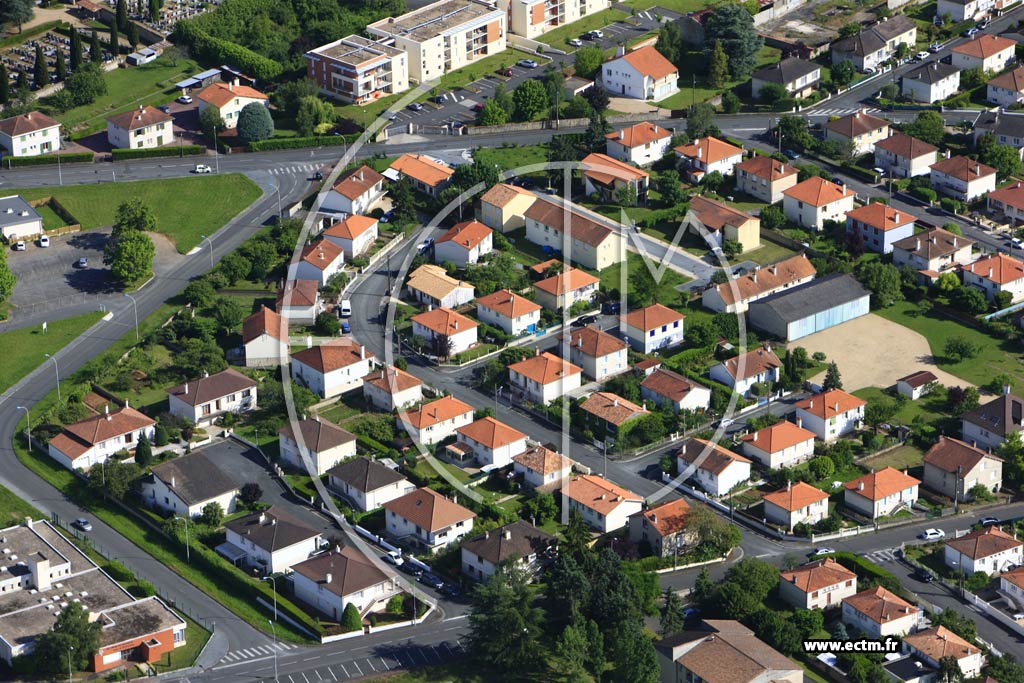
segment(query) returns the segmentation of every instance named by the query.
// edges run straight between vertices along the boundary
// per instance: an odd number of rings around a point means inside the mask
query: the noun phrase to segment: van
[[[352,316],[352,309],[350,300],[343,300],[341,303],[341,317],[346,318]]]

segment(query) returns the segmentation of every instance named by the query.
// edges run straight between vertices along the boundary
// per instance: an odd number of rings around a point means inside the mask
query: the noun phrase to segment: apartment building
[[[357,35],[351,35],[311,50],[305,54],[308,77],[318,85],[321,94],[350,104],[364,104],[385,96],[406,91],[409,86],[409,71],[408,56],[404,50]]]
[[[175,139],[172,116],[152,106],[141,106],[136,110],[131,110],[107,118],[107,140],[113,148],[130,149],[149,149],[173,143]]]
[[[610,0],[498,0],[497,5],[506,15],[507,23],[510,32],[529,39],[533,39],[555,28],[575,22],[586,16],[609,8],[611,4]]]

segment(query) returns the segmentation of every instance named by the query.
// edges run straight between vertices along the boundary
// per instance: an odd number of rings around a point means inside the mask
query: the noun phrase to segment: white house
[[[288,280],[312,280],[317,282],[319,287],[323,287],[336,274],[342,270],[345,262],[345,255],[342,248],[330,240],[322,239],[313,244],[304,246],[298,260],[290,263],[288,273]]]
[[[274,311],[264,306],[260,310],[242,321],[242,341],[246,367],[264,367],[281,365],[283,358],[288,358],[289,348],[289,337],[287,321]]]
[[[240,491],[239,485],[214,462],[203,450],[175,458],[152,467],[150,477],[142,482],[141,501],[148,507],[158,509],[170,514],[183,515],[193,518],[202,514],[203,508],[212,503],[217,503],[225,515],[234,512]]]
[[[434,257],[436,262],[442,264],[450,262],[459,268],[464,268],[469,264],[478,263],[485,255],[490,254],[493,249],[493,231],[481,222],[474,220],[459,223],[444,233],[434,244]]]
[[[363,377],[362,389],[364,398],[370,406],[382,411],[389,412],[402,409],[419,403],[423,398],[423,382],[413,375],[394,366],[384,366]]]
[[[175,141],[172,116],[152,106],[140,106],[138,110],[130,110],[107,118],[107,139],[112,148],[129,149],[149,149],[171,144]]]
[[[143,437],[152,442],[155,430],[155,420],[126,405],[112,413],[107,406],[104,414],[91,417],[67,426],[48,441],[49,456],[70,470],[87,471],[93,466],[104,462],[117,453],[131,451]]]
[[[715,286],[705,289],[702,295],[702,306],[716,312],[743,313],[747,311],[750,303],[779,292],[811,281],[816,276],[816,270],[804,252],[767,266],[755,266],[751,272],[728,280]]]
[[[367,165],[363,164],[357,168],[351,169],[342,173],[338,180],[327,194],[321,206],[321,210],[352,215],[362,215],[369,214],[387,192],[384,186],[385,177]]]
[[[344,546],[316,556],[295,565],[290,576],[294,597],[299,602],[307,605],[336,622],[341,622],[346,607],[352,603],[362,616],[376,605],[383,606],[389,598],[401,592],[396,578],[390,578],[372,563],[363,553],[353,546]]]
[[[477,316],[482,322],[502,330],[509,335],[518,336],[535,332],[540,321],[540,313],[542,306],[507,289],[502,289],[485,296],[480,297],[476,300],[477,310]]]
[[[1002,394],[970,411],[961,416],[962,433],[963,441],[983,449],[996,450],[1011,433],[1024,430],[1024,400],[1012,394],[1005,388]]]
[[[678,91],[679,70],[652,46],[646,46],[621,55],[608,61],[601,67],[600,76],[603,85],[611,95],[636,99],[661,101]]]
[[[880,202],[871,202],[846,213],[846,232],[859,235],[866,249],[873,252],[887,254],[892,252],[895,243],[914,234],[916,217],[904,211],[900,211]]]
[[[930,165],[937,161],[937,148],[930,144],[899,132],[894,132],[887,139],[875,143],[874,154],[874,164],[894,177],[907,178],[930,174]]]
[[[797,425],[814,433],[817,438],[828,443],[859,428],[864,417],[865,401],[841,390],[836,389],[814,395],[797,403],[796,408]]]
[[[473,407],[451,396],[445,396],[428,403],[423,404],[414,410],[400,412],[398,416],[398,426],[405,429],[413,440],[424,445],[434,444],[445,439],[454,434],[456,429],[473,421],[474,409]]]
[[[357,448],[356,437],[349,432],[328,421],[317,416],[300,420],[295,424],[290,423],[279,429],[279,448],[281,459],[288,464],[311,476],[320,477],[340,462],[356,455]],[[307,459],[312,467],[312,472],[307,469]]]
[[[792,164],[780,161],[765,155],[756,154],[733,166],[737,191],[745,193],[763,202],[773,204],[783,200],[783,192],[797,184],[799,172]]]
[[[534,284],[537,300],[543,307],[559,311],[571,308],[575,303],[583,301],[592,302],[598,293],[600,280],[586,271],[568,266],[564,271],[543,279]]]
[[[598,381],[625,371],[629,368],[628,359],[628,346],[623,340],[597,328],[586,326],[572,331],[567,335],[569,352],[568,357],[572,363],[581,367],[585,376]],[[559,341],[565,340],[566,336],[560,336]]]
[[[550,197],[542,198],[538,197],[524,213],[526,228],[526,239],[542,248],[546,247],[556,255],[565,250],[566,258],[588,269],[599,271],[624,260],[623,237],[624,226],[596,213],[591,212],[571,203]]]
[[[533,193],[523,188],[505,183],[498,183],[480,197],[480,221],[492,229],[500,231],[504,233],[525,226],[525,214],[537,198]]]
[[[943,17],[949,15],[952,22],[958,23],[978,18],[996,8],[998,0],[938,0],[935,17]]]
[[[289,279],[278,293],[277,298],[276,310],[291,324],[298,324],[310,325],[314,323],[316,316],[324,309],[319,292],[319,282],[315,280],[297,280]]]
[[[735,166],[743,160],[743,149],[712,136],[694,139],[691,143],[674,148],[678,165],[688,179],[692,182],[699,182],[706,175],[713,172],[718,172],[724,176],[733,175]]]
[[[647,122],[641,122],[606,135],[606,152],[608,156],[619,161],[640,166],[648,166],[663,158],[670,147],[672,131],[656,124]]]
[[[783,206],[786,218],[800,226],[819,231],[823,229],[825,220],[840,221],[844,220],[846,212],[852,210],[854,206],[855,192],[845,186],[841,186],[815,175],[783,192]]]
[[[257,409],[257,382],[233,369],[229,368],[218,373],[180,384],[166,390],[169,398],[169,411],[172,415],[189,421],[199,426],[209,425],[222,414],[246,412]]]
[[[877,639],[887,636],[901,636],[917,631],[923,616],[922,611],[883,587],[878,586],[860,592],[843,600],[842,605],[842,620],[847,626],[864,633],[865,637]]]
[[[567,479],[571,474],[573,464],[572,460],[552,450],[540,445],[536,445],[513,457],[513,470],[516,476],[522,478],[525,485],[533,489],[541,491],[548,491],[561,486],[562,481]]]
[[[1011,225],[1015,226],[1024,223],[1024,183],[1017,181],[988,194],[986,199],[988,208],[991,214],[1001,213]],[[4,216],[0,216],[1,222]]]
[[[643,504],[643,497],[608,480],[594,475],[581,475],[572,478],[562,490],[562,495],[568,503],[570,511],[577,511],[589,526],[601,533],[608,533],[622,528],[627,525],[630,516],[642,510]]]
[[[982,572],[992,575],[997,574],[1024,564],[1024,556],[1022,552],[1024,543],[1016,538],[1016,534],[1012,535],[1001,530],[998,526],[990,525],[978,530],[974,531],[958,538],[946,541],[944,549],[944,564],[956,571],[962,571],[968,576],[976,572]]]
[[[60,123],[36,110],[17,116],[0,120],[0,145],[4,154],[16,157],[36,156],[60,150]]]
[[[370,373],[374,363],[374,354],[350,338],[341,338],[295,352],[291,355],[291,372],[292,378],[322,398],[330,398],[360,388],[364,377]]]
[[[1000,576],[1000,586],[999,591],[1016,609],[1024,609],[1024,567],[1017,567],[1019,568],[1003,572]]]
[[[395,470],[367,457],[357,457],[341,463],[328,470],[329,487],[341,495],[359,511],[368,512],[377,509],[385,503],[401,497],[415,490],[417,487]]]
[[[751,81],[751,91],[754,98],[759,100],[763,88],[769,84],[782,86],[791,98],[804,98],[817,89],[820,83],[821,67],[816,63],[793,57],[788,57],[754,72]]]
[[[898,47],[901,43],[913,49],[917,39],[917,24],[904,14],[896,14],[862,30],[854,35],[834,41],[830,46],[832,64],[837,64],[842,61],[851,61],[858,70],[876,69],[896,54]]]
[[[486,581],[492,576],[500,565],[512,564],[532,575],[540,570],[541,564],[554,548],[556,541],[555,537],[522,520],[516,521],[465,541],[461,545],[461,555],[462,573],[478,581]]]
[[[439,307],[454,309],[473,300],[475,293],[474,287],[470,284],[448,276],[444,268],[433,264],[424,264],[410,274],[406,284],[409,294],[418,302],[426,306]]]
[[[974,487],[980,485],[991,492],[998,492],[1002,486],[1003,461],[991,453],[954,438],[940,435],[939,441],[928,450],[924,457],[923,483],[925,487],[950,499],[955,499],[962,502],[973,500],[975,495],[970,492]]]
[[[846,597],[851,597],[857,593],[857,575],[830,557],[781,572],[779,584],[779,597],[787,603],[799,609],[822,609],[833,606],[838,606]]]
[[[345,260],[350,260],[361,255],[372,247],[378,237],[379,231],[378,220],[364,215],[353,214],[329,226],[323,233],[324,239],[333,243],[342,249]]]
[[[798,524],[814,525],[829,517],[828,493],[804,482],[797,482],[794,486],[791,482],[783,489],[767,494],[763,497],[764,505],[764,515],[766,520],[784,527],[791,533]]]
[[[994,191],[996,187],[997,171],[991,167],[963,156],[955,156],[930,165],[930,185],[936,192],[964,201],[971,201]]]
[[[737,486],[748,481],[751,475],[750,460],[719,445],[701,439],[691,438],[676,453],[678,471],[683,480],[692,478],[703,491],[714,496],[724,496]]]
[[[9,245],[21,240],[27,240],[44,233],[44,225],[42,215],[19,194],[0,198],[0,233]]]
[[[397,542],[431,552],[451,546],[471,532],[476,514],[455,502],[428,488],[419,488],[407,494],[384,503],[386,533]]]
[[[1020,67],[994,77],[987,82],[987,100],[1002,107],[1010,107],[1019,103],[1024,103],[1024,67]]]
[[[458,443],[468,445],[471,453],[479,466],[493,465],[499,467],[505,467],[511,463],[513,457],[526,451],[527,445],[527,435],[489,416],[456,429]]]
[[[446,164],[426,155],[416,154],[403,154],[393,162],[386,173],[386,177],[396,180],[404,178],[408,180],[414,189],[436,198],[440,196],[441,192],[449,186],[454,169]]]
[[[650,184],[650,174],[630,164],[600,153],[590,153],[582,161],[582,172],[585,193],[589,196],[598,194],[604,202],[620,202],[627,191],[632,190],[631,204],[642,205],[646,203]]]
[[[791,467],[813,457],[815,434],[785,419],[775,424],[741,437],[743,453],[770,469],[779,469],[783,467]]]
[[[889,137],[890,130],[888,121],[868,114],[864,111],[858,111],[825,124],[825,134],[826,140],[833,140],[843,144],[850,144],[855,154],[863,154],[872,152],[876,143]]]
[[[625,326],[624,333],[626,340],[637,352],[648,354],[682,343],[684,339],[683,323],[685,316],[659,303],[655,303],[649,306],[631,311],[623,316],[622,320]]]
[[[779,380],[782,362],[769,347],[759,347],[744,354],[724,361],[711,367],[709,374],[712,379],[729,387],[742,396],[746,396],[754,385],[766,382],[774,383]]]
[[[922,659],[928,666],[938,669],[943,658],[950,657],[955,659],[965,679],[981,678],[981,670],[985,663],[985,657],[980,649],[944,626],[935,626],[903,637],[903,651]]]
[[[595,391],[587,396],[583,402],[578,404],[583,415],[585,428],[590,430],[594,434],[595,440],[603,442],[609,446],[613,445],[620,429],[632,420],[645,416],[647,412],[646,407],[632,402],[614,393],[602,391]]]
[[[669,406],[676,412],[685,411],[702,411],[707,410],[710,404],[711,393],[710,389],[679,374],[663,368],[657,368],[645,377],[641,382],[640,386],[642,400],[651,401],[660,407]]]
[[[873,520],[903,510],[910,510],[918,498],[920,481],[890,466],[877,471],[869,473],[845,483],[844,499],[846,506]]]
[[[476,345],[478,341],[478,323],[473,320],[450,309],[441,307],[430,310],[412,317],[413,335],[421,337],[427,342],[427,352],[438,357],[448,357],[462,352]]]
[[[915,102],[934,103],[951,97],[959,92],[960,84],[960,68],[936,60],[925,64],[904,74],[901,78],[901,91],[904,96]]]
[[[760,219],[730,206],[723,202],[717,201],[701,195],[695,195],[691,198],[688,211],[684,217],[684,221],[687,230],[694,233],[707,243],[711,249],[722,249],[727,241],[738,242],[742,252],[754,250],[760,246]]]
[[[556,399],[581,387],[582,383],[582,368],[573,364],[567,359],[562,359],[548,352],[542,352],[509,366],[509,384],[514,392],[534,403],[545,405]]]
[[[646,543],[655,557],[673,557],[686,550],[697,542],[696,533],[689,528],[688,519],[690,507],[685,499],[680,498],[647,508],[630,516],[629,521],[629,540],[637,546]]]
[[[241,111],[250,104],[255,103],[269,108],[269,99],[267,95],[251,87],[232,83],[218,82],[210,85],[200,91],[196,96],[200,116],[208,109],[214,109],[225,123],[228,129],[236,128]]]
[[[226,541],[230,546],[231,556],[238,557],[237,549],[244,554],[242,561],[246,567],[257,569],[263,575],[271,575],[289,571],[292,566],[309,558],[323,546],[323,538],[320,532],[297,520],[280,507],[273,506],[268,509],[243,516],[225,523]]]
[[[930,371],[926,370],[920,370],[897,380],[896,385],[897,393],[912,400],[917,400],[927,393],[932,386],[938,382],[938,377]]]
[[[961,269],[964,285],[980,289],[985,295],[987,300],[994,303],[996,294],[1007,291],[1011,296],[1011,302],[1015,303],[1024,298],[1024,262],[1002,253],[996,253],[977,260],[965,266]]]
[[[971,262],[973,241],[939,228],[932,228],[893,244],[893,264],[898,267],[909,265],[930,279],[936,278],[943,272]]]
[[[975,35],[972,39],[951,48],[953,66],[962,69],[980,68],[984,72],[999,73],[1014,63],[1016,43],[1011,39],[983,32]]]

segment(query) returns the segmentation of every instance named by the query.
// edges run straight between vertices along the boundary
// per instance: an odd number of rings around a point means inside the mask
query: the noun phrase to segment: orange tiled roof
[[[887,138],[875,144],[876,149],[883,149],[897,156],[909,159],[915,159],[928,154],[934,155],[937,151],[937,147],[913,137],[899,132],[894,132]]]
[[[572,238],[596,248],[602,244],[622,226],[614,229],[606,223],[597,220],[581,212],[579,208],[568,203],[559,203],[542,198],[538,198],[525,212],[525,217],[538,222],[557,232],[565,233],[567,229]]]
[[[649,174],[631,165],[617,160],[604,154],[592,153],[582,160],[584,175],[604,185],[612,185],[614,181],[633,182],[639,181],[649,177]]]
[[[459,223],[447,231],[435,241],[438,244],[451,241],[468,250],[475,248],[494,232],[482,223],[475,220]]]
[[[631,149],[659,140],[670,138],[672,134],[670,130],[656,124],[648,122],[642,122],[607,134],[606,139]]]
[[[992,525],[967,534],[956,539],[947,541],[945,545],[974,560],[979,560],[1011,549],[1023,547],[1024,543],[996,526]]]
[[[719,161],[737,156],[742,156],[744,150],[729,143],[712,136],[697,138],[692,143],[674,148],[678,155],[691,159],[696,159],[709,165]]]
[[[582,475],[572,478],[563,489],[562,494],[586,507],[605,515],[611,512],[624,502],[642,502],[642,497],[605,479],[592,475]]]
[[[242,326],[242,342],[246,344],[263,335],[267,334],[280,341],[287,342],[289,338],[287,325],[282,316],[263,305],[261,310],[251,315],[244,320]]]
[[[687,524],[687,517],[690,507],[685,499],[679,499],[663,503],[637,513],[645,518],[650,526],[654,528],[662,538],[678,532],[685,528]]]
[[[285,288],[279,291],[277,298],[277,306],[280,310],[287,302],[289,308],[294,307],[306,307],[315,305],[319,298],[318,287],[318,282],[314,280],[289,280],[286,284]]]
[[[852,491],[872,501],[877,501],[905,490],[912,487],[920,485],[920,481],[890,466],[878,471],[867,474],[847,482],[844,487],[848,491]]]
[[[1010,583],[1019,588],[1024,589],[1024,567],[1018,567],[1018,568],[1002,573],[1000,578]]]
[[[798,169],[791,165],[763,155],[755,155],[734,166],[734,169],[742,170],[751,175],[772,182],[798,174]]]
[[[622,57],[641,74],[656,80],[678,73],[678,69],[666,58],[652,46],[646,46],[627,53]]]
[[[836,416],[866,405],[864,400],[838,389],[828,391],[814,395],[797,403],[796,407],[824,420],[830,419]]]
[[[769,266],[759,267],[744,276],[719,284],[716,289],[725,304],[730,305],[740,301],[746,301],[765,292],[774,290],[787,284],[815,276],[816,270],[805,254],[801,253]]]
[[[473,407],[451,396],[445,396],[420,406],[415,410],[402,412],[399,416],[415,428],[421,430],[426,427],[447,421],[459,416],[474,412]]]
[[[937,662],[946,657],[952,657],[958,660],[978,654],[981,650],[944,626],[937,626],[908,635],[903,637],[903,642],[932,660]]]
[[[456,430],[460,434],[465,437],[477,442],[490,449],[496,449],[526,438],[526,435],[492,417],[484,417]]]
[[[329,240],[321,240],[313,244],[306,245],[302,251],[301,259],[322,271],[326,269],[339,258],[343,258],[343,249]]]
[[[356,214],[349,216],[343,220],[334,224],[324,231],[324,236],[331,236],[343,239],[353,240],[374,227],[378,224],[377,219],[361,215]]]
[[[922,462],[954,475],[959,471],[965,477],[984,459],[1001,462],[1001,459],[994,455],[958,439],[941,435],[939,441],[928,450]]]
[[[447,308],[441,307],[411,317],[412,321],[442,336],[450,336],[477,327],[477,322],[457,312]]]
[[[996,169],[963,156],[955,156],[930,165],[930,169],[962,181],[966,182],[996,174]]]
[[[50,443],[73,460],[79,457],[96,445],[109,439],[152,426],[156,422],[132,407],[126,406],[110,413],[91,417],[67,426],[62,432],[51,439]]]
[[[550,449],[538,445],[530,448],[526,451],[513,457],[512,461],[540,474],[545,475],[571,468],[574,461]]]
[[[438,161],[426,156],[417,154],[404,154],[394,161],[390,168],[404,175],[419,181],[431,187],[436,187],[449,179],[454,173],[454,169]]]
[[[417,377],[394,366],[387,366],[374,371],[362,378],[364,384],[369,384],[389,394],[398,393],[424,384]]]
[[[788,512],[793,512],[804,508],[814,503],[828,499],[828,494],[823,491],[804,482],[797,483],[763,496],[763,500],[771,503]]]
[[[580,405],[580,409],[616,426],[620,426],[629,420],[633,418],[646,413],[645,408],[612,393],[599,391],[590,394],[584,402]]]
[[[821,207],[855,195],[854,191],[846,187],[838,185],[818,176],[814,176],[784,191],[783,195],[816,207]]]
[[[741,437],[742,440],[767,453],[775,453],[815,438],[814,433],[786,420],[782,420],[778,423]]]
[[[1017,44],[1013,41],[1005,37],[982,33],[975,36],[972,40],[951,48],[952,52],[983,59],[993,56],[1008,50],[1014,50]]]
[[[760,222],[758,218],[720,202],[700,195],[696,195],[691,198],[689,210],[694,212],[702,225],[710,231],[715,232],[723,230],[728,226],[732,226],[738,228],[750,221]]]
[[[859,111],[829,122],[824,126],[829,130],[851,139],[888,127],[889,122],[861,111]]]
[[[536,200],[536,196],[523,188],[505,183],[498,183],[481,196],[481,202],[499,207],[503,207],[519,196],[524,196]]]
[[[33,111],[21,115],[0,120],[0,131],[12,137],[14,137],[41,130],[61,125],[59,122],[37,111]]]
[[[844,599],[843,603],[848,604],[854,609],[877,623],[882,624],[905,617],[910,614],[919,613],[919,609],[885,588],[880,586],[865,590]]]
[[[599,282],[599,278],[579,269],[569,267],[563,272],[539,281],[534,284],[535,288],[555,296],[575,291]]]
[[[243,85],[233,85],[229,83],[212,83],[197,94],[197,98],[210,104],[218,109],[223,107],[235,98],[244,98],[260,100],[268,100],[268,96],[253,88]]]
[[[677,458],[681,459],[691,465],[695,465],[700,469],[716,475],[720,474],[735,462],[751,464],[750,460],[718,444],[714,444],[703,439],[691,438],[677,451]],[[707,453],[701,457],[706,448]]]
[[[145,106],[135,110],[131,110],[115,115],[108,117],[107,121],[118,127],[129,131],[144,128],[157,123],[165,123],[174,121],[172,116],[152,106]]]
[[[457,523],[475,518],[476,514],[464,507],[428,488],[421,488],[383,504],[384,508],[405,519],[411,523],[430,532],[440,531]]]
[[[662,368],[657,368],[643,379],[640,386],[677,403],[685,398],[695,388],[707,388],[687,378],[672,371]]]
[[[512,319],[540,310],[542,306],[524,297],[514,293],[507,289],[502,289],[491,294],[477,298],[476,303],[495,312],[497,314]]]
[[[363,346],[353,341],[345,339],[301,350],[293,353],[292,358],[320,373],[326,373],[350,366],[368,359],[372,359],[375,355]]]
[[[666,325],[683,320],[685,316],[659,303],[655,303],[649,306],[632,311],[623,316],[624,323],[634,328],[645,332]]]
[[[970,272],[980,277],[1001,285],[1017,281],[1024,278],[1024,263],[1005,254],[998,253],[993,255],[981,258],[962,268],[966,272]]]
[[[627,345],[624,341],[606,332],[590,326],[571,331],[568,337],[570,347],[587,356],[598,358],[626,349]],[[559,335],[559,340],[565,339],[566,335]]]
[[[781,573],[780,577],[781,581],[792,584],[805,593],[809,593],[857,579],[856,574],[829,557],[822,560],[809,563]]]
[[[761,347],[747,352],[744,356],[739,356],[725,360],[723,364],[727,372],[736,380],[744,380],[775,368],[781,368],[783,362],[768,348]]]
[[[355,200],[372,188],[378,183],[384,180],[384,176],[365,164],[357,168],[346,171],[341,175],[338,181],[332,189],[350,200]]]
[[[915,222],[917,218],[909,213],[892,208],[880,202],[872,202],[847,212],[846,216],[873,228],[877,228],[883,231],[887,231]]]
[[[544,386],[569,376],[578,374],[582,372],[581,368],[548,352],[544,352],[527,358],[509,366],[509,370],[517,373]]]
[[[997,189],[987,195],[990,199],[1015,208],[1019,211],[1024,209],[1024,183],[1019,181],[1002,188]],[[1019,70],[1024,71],[1024,66]]]
[[[1024,67],[1019,67],[1011,71],[997,76],[989,80],[987,85],[1001,88],[1016,93],[1024,92]]]

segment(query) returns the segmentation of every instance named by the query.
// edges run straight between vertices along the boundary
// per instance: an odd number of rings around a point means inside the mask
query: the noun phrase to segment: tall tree
[[[160,5],[159,0],[149,0],[149,20],[154,23],[158,21],[160,17]]]
[[[107,244],[104,251],[104,263],[110,266],[112,276],[122,284],[127,285],[137,282],[151,273],[153,260],[155,253],[155,246],[150,237],[142,232],[131,232],[117,239],[110,240]]]
[[[606,135],[611,132],[611,127],[603,113],[600,113],[596,110],[591,114],[587,129],[584,135],[584,139],[587,149],[592,152],[596,152],[602,150],[606,147],[607,142]]]
[[[728,57],[726,53],[721,40],[716,40],[709,59],[708,74],[708,82],[712,87],[717,88],[722,87],[729,77],[729,66]]]
[[[264,140],[274,136],[274,123],[269,111],[262,103],[252,102],[244,107],[239,114],[237,124],[238,137],[245,142],[250,142]]]
[[[698,103],[689,109],[687,116],[687,134],[692,138],[698,138],[710,135],[717,135],[720,131],[715,121],[717,116],[717,112],[714,106],[707,103]]]
[[[679,65],[684,52],[681,30],[678,22],[672,21],[664,23],[659,31],[657,42],[655,44],[655,49],[674,65]]]
[[[911,136],[933,145],[938,146],[942,144],[945,133],[945,122],[940,113],[936,111],[922,111],[915,117],[914,121],[904,126],[904,131]]]
[[[17,279],[11,270],[7,261],[7,257],[6,250],[0,250],[0,302],[4,301],[12,294]]]
[[[127,12],[127,8],[125,0],[117,0],[115,7],[115,18],[117,27],[122,31],[126,31],[128,22]]]
[[[23,24],[32,20],[34,16],[34,10],[35,4],[33,0],[3,0],[0,4],[0,24],[17,24],[21,34]]]
[[[537,661],[534,655],[538,651],[544,616],[543,611],[534,605],[534,596],[527,574],[517,566],[507,565],[499,567],[489,580],[475,589],[472,598],[472,608],[469,619],[471,649],[479,658],[499,670],[510,671],[524,671],[530,663]]]
[[[530,121],[538,114],[548,109],[549,104],[547,91],[539,81],[531,79],[521,83],[513,92],[512,96],[515,106],[515,121]]]
[[[70,602],[68,606],[62,609],[52,628],[37,639],[32,656],[36,663],[38,672],[52,674],[65,673],[69,657],[73,667],[77,670],[85,670],[89,667],[91,656],[98,649],[101,626],[99,621],[89,621],[89,611],[83,607],[82,603]]]
[[[851,61],[842,61],[833,66],[831,70],[831,79],[834,85],[840,88],[848,87],[852,82],[856,75],[855,67]]]
[[[63,82],[67,76],[67,68],[63,50],[57,50],[55,73],[58,82]]]
[[[947,655],[938,660],[939,667],[936,679],[937,683],[962,683],[965,677],[956,656]]]
[[[72,71],[76,71],[81,67],[83,59],[82,56],[83,49],[82,45],[81,34],[75,26],[71,31],[70,48],[70,66]]]
[[[152,461],[153,455],[151,445],[148,438],[143,434],[136,445],[134,459],[136,464],[142,467],[147,467]]]
[[[116,210],[112,237],[117,238],[129,232],[141,231],[146,232],[154,232],[157,228],[157,223],[155,215],[148,205],[138,198],[132,198],[121,203]]]
[[[22,69],[18,74],[16,82],[17,97],[21,98],[25,96],[25,93],[29,90],[30,86],[28,78],[28,72]]]
[[[753,18],[742,4],[721,4],[716,7],[708,18],[705,30],[705,48],[709,54],[715,43],[720,41],[725,52],[728,56],[729,72],[735,79],[744,79],[752,73],[757,64],[758,54],[763,45],[763,39],[757,32],[754,26]]]
[[[554,652],[556,656],[551,664],[555,671],[565,683],[589,683],[592,679],[587,668],[589,655],[589,650],[585,626],[577,623],[571,623],[563,629],[561,634],[555,644]]]
[[[113,56],[116,59],[119,53],[119,31],[116,22],[111,21],[109,27],[108,50]]]
[[[10,95],[9,89],[10,87],[9,76],[5,65],[0,64],[0,104],[5,104],[8,102]]]
[[[604,60],[604,54],[600,47],[596,46],[586,46],[578,49],[575,54],[574,60],[575,70],[576,74],[584,78],[593,79],[601,67]]]
[[[648,635],[641,622],[634,619],[616,629],[609,645],[609,658],[613,663],[610,678],[617,683],[655,683],[659,681],[660,669],[656,651],[652,640]]]
[[[834,361],[828,365],[822,387],[824,391],[828,391],[836,389],[842,390],[843,385],[839,369],[836,362]]]
[[[49,70],[42,44],[40,43],[35,46],[34,71],[34,81],[33,85],[36,90],[44,87],[49,84]]]
[[[660,623],[662,637],[667,637],[673,635],[682,631],[684,627],[682,609],[682,601],[678,594],[671,588],[666,588],[664,595],[664,604],[661,610]]]
[[[91,34],[90,55],[90,61],[96,63],[101,63],[103,60],[103,56],[99,33],[94,29]]]
[[[126,37],[129,44],[132,47],[133,51],[140,42],[137,25],[134,21],[129,21],[126,33]]]

